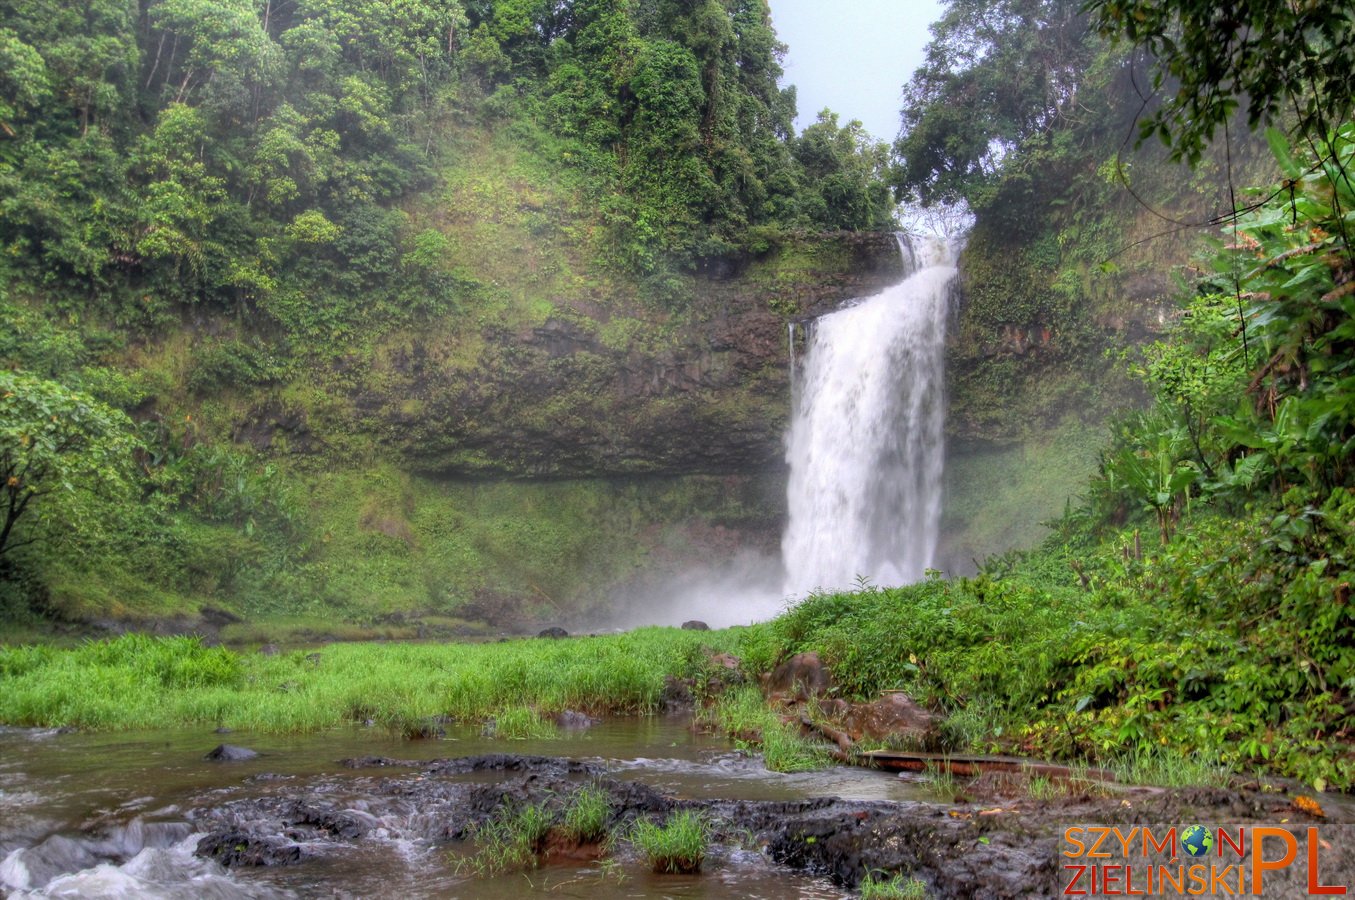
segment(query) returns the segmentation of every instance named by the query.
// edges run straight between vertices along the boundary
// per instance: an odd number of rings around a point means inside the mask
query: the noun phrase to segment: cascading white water
[[[950,285],[956,273],[953,247],[942,239],[900,237],[900,251],[911,274],[899,285],[814,321],[801,367],[787,452],[789,520],[782,542],[786,595],[799,597],[811,591],[851,588],[862,578],[876,585],[896,585],[918,580],[933,562],[940,516],[944,420],[943,351]]]

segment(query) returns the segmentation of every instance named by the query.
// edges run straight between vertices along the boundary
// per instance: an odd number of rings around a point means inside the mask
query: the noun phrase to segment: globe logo
[[[1180,845],[1190,857],[1195,858],[1203,856],[1211,850],[1214,844],[1214,838],[1211,832],[1201,825],[1194,825],[1185,829],[1180,836]]]

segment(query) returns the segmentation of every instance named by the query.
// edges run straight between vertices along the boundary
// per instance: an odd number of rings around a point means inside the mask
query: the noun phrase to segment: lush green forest
[[[906,94],[898,141],[886,147],[828,112],[799,136],[766,4],[747,0],[410,3],[151,2],[137,6],[92,0],[81,8],[0,2],[0,363],[0,447],[7,513],[0,536],[0,612],[16,628],[91,615],[173,614],[209,603],[252,619],[307,614],[372,623],[372,613],[415,610],[484,619],[524,594],[555,602],[542,579],[584,554],[611,580],[661,549],[630,540],[650,520],[700,505],[716,529],[740,514],[719,480],[650,488],[452,483],[391,457],[392,437],[362,405],[399,374],[391,359],[425,352],[410,333],[441,334],[440,367],[475,377],[486,359],[511,367],[515,337],[563,321],[597,343],[679,362],[677,335],[718,316],[700,308],[702,278],[729,268],[780,323],[802,311],[784,298],[805,279],[849,265],[812,234],[894,228],[894,199],[973,211],[951,366],[951,430],[971,451],[959,465],[976,487],[951,499],[975,520],[1009,518],[974,498],[1064,508],[1041,547],[987,558],[977,577],[814,598],[736,640],[746,671],[763,672],[790,653],[817,649],[851,693],[903,687],[942,713],[949,748],[1011,748],[1073,758],[1159,748],[1346,788],[1355,780],[1355,618],[1350,601],[1355,509],[1355,181],[1355,14],[1339,4],[1115,0],[951,0]],[[710,390],[698,399],[721,410],[720,431],[765,414],[756,397]],[[551,374],[582,379],[595,400],[613,371],[600,353]],[[518,436],[565,426],[564,403],[512,414]],[[399,426],[434,441],[452,419],[423,423],[423,397],[401,398]],[[57,658],[17,649],[0,658],[0,670],[30,676]],[[279,437],[261,449],[243,437],[264,399]],[[488,588],[487,560],[518,565],[501,596]],[[1079,464],[1090,476],[1073,503],[1056,489]],[[466,466],[494,450],[455,448]],[[303,412],[307,429],[278,426]]]
[[[10,504],[0,549],[7,609],[76,616],[191,611],[203,599],[250,614],[368,605],[379,584],[424,578],[406,558],[416,541],[440,558],[434,576],[393,608],[452,608],[472,600],[498,558],[534,557],[508,593],[542,582],[561,556],[596,555],[599,541],[622,542],[609,528],[580,525],[610,489],[547,498],[560,511],[547,523],[528,521],[535,494],[483,509],[475,489],[418,482],[382,446],[413,430],[434,441],[457,425],[438,418],[410,428],[424,402],[391,383],[391,359],[433,352],[466,383],[476,369],[502,381],[507,409],[485,414],[549,430],[569,406],[590,405],[595,383],[621,376],[593,355],[575,373],[541,373],[579,387],[576,395],[526,412],[512,405],[518,362],[503,333],[563,318],[606,353],[666,353],[690,319],[693,275],[824,230],[893,228],[887,147],[830,113],[796,136],[794,90],[780,85],[782,55],[764,2],[252,3],[113,2],[53,10],[42,4],[4,3],[0,39],[0,358],[8,369],[5,462]],[[474,521],[495,520],[455,547],[416,522],[403,496],[451,491]],[[400,425],[373,425],[370,412],[334,399],[358,391],[381,398]],[[767,271],[772,280],[814,267],[811,250]],[[55,413],[65,421],[30,449],[35,424]],[[337,461],[353,475],[345,484],[314,484]],[[385,535],[381,564],[358,574],[331,571],[362,566]],[[462,467],[495,464],[477,447],[459,456]],[[303,422],[314,438],[278,433],[277,423]],[[240,434],[267,429],[263,455]],[[440,337],[432,351],[411,345],[429,332]],[[333,520],[352,536],[338,553]]]

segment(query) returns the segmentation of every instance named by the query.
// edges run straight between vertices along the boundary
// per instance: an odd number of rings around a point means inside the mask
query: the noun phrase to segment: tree
[[[21,373],[0,371],[0,477],[3,481],[3,522],[0,526],[0,561],[12,550],[38,541],[37,535],[16,540],[15,529],[21,518],[30,516],[36,500],[41,506],[60,495],[93,495],[115,500],[130,490],[130,466],[134,449],[138,446],[129,417],[89,396],[47,379]],[[66,523],[79,528],[80,521]]]
[[[794,156],[804,169],[805,181],[803,192],[805,210],[816,226],[832,229],[865,230],[892,228],[896,226],[892,198],[885,177],[889,162],[888,147],[885,143],[874,140],[856,119],[840,127],[838,114],[826,109],[818,114],[817,123],[806,128],[794,145]]]
[[[1004,157],[1032,136],[1048,130],[1076,105],[1079,83],[1094,54],[1085,19],[1079,12],[1080,0],[949,0],[947,12],[934,24],[926,58],[905,88],[901,133],[894,147],[901,160],[894,186],[902,199],[918,199],[925,205],[968,199],[994,178]]]
[[[1152,83],[1155,90],[1172,89],[1165,102],[1140,121],[1140,140],[1156,134],[1172,149],[1174,158],[1198,162],[1215,131],[1227,122],[1245,99],[1250,128],[1277,121],[1287,112],[1295,114],[1298,133],[1320,138],[1350,115],[1355,105],[1355,10],[1350,3],[1329,0],[1163,0],[1088,0],[1087,7],[1102,34],[1125,37],[1148,50],[1156,62]]]

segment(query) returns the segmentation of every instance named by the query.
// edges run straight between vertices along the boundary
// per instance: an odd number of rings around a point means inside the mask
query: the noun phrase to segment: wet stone
[[[223,743],[205,755],[204,759],[211,761],[243,761],[258,758],[260,754],[252,749]]]

